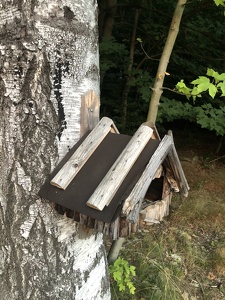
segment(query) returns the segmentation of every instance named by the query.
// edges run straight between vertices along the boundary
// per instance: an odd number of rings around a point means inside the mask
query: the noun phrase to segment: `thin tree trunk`
[[[1,1],[0,8],[0,169],[0,279],[1,300],[57,300],[110,299],[109,282],[107,272],[105,251],[101,234],[86,236],[86,239],[80,239],[77,234],[78,226],[74,221],[56,213],[49,202],[39,198],[38,193],[43,183],[59,161],[80,137],[80,118],[81,96],[90,89],[99,95],[98,37],[96,12],[97,8],[96,1],[90,0],[71,1],[67,0],[57,1],[48,0],[42,1]]]
[[[112,33],[114,22],[115,17],[117,9],[117,0],[108,0],[105,6],[106,13],[104,15],[104,20],[101,32],[102,32],[101,36],[101,40],[108,40],[112,37]],[[105,72],[104,70],[100,70],[100,83],[101,87],[104,80]]]
[[[131,40],[130,47],[129,59],[129,63],[127,69],[127,76],[123,93],[122,100],[122,110],[121,127],[123,131],[126,127],[127,113],[128,97],[130,89],[130,81],[132,78],[131,72],[133,67],[134,54],[136,41],[136,34],[137,30],[138,20],[140,13],[140,9],[136,9],[135,11],[134,22]]]
[[[117,8],[117,0],[108,0],[107,3],[105,18],[103,27],[103,31],[102,38],[104,38],[106,39],[111,37],[112,36],[112,32],[114,23],[115,16]]]
[[[169,61],[179,30],[179,28],[182,16],[187,0],[178,0],[174,13],[170,28],[166,42],[163,51],[158,68],[155,81],[152,90],[152,94],[150,102],[147,120],[150,124],[155,124],[157,116],[160,99],[161,95],[163,91],[162,90],[164,79]]]

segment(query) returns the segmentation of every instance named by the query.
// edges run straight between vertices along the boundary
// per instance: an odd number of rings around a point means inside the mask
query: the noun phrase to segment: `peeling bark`
[[[80,137],[80,117],[81,95],[91,89],[99,96],[98,55],[96,1],[76,0],[48,1],[2,0],[0,6],[0,170],[0,278],[1,300],[19,299],[110,299],[109,286],[102,235],[94,235],[81,240],[76,233],[78,225],[65,217],[56,214],[48,202],[38,198],[37,194],[45,179],[68,150]]]

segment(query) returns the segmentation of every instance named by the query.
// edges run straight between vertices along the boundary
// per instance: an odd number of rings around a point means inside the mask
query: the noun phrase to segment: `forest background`
[[[110,0],[108,1],[99,1],[100,54],[101,70],[101,109],[102,115],[106,115],[114,119],[120,129],[125,132],[132,133],[141,123],[146,120],[150,98],[159,62],[165,43],[174,11],[176,1],[150,1]],[[224,98],[218,93],[214,99],[207,93],[195,99],[183,96],[176,89],[176,84],[182,80],[188,85],[199,76],[207,74],[207,69],[213,69],[220,74],[225,72],[225,62],[224,55],[225,43],[224,8],[216,6],[213,0],[198,0],[187,2],[181,22],[179,33],[170,59],[164,82],[163,93],[160,103],[157,121],[158,129],[165,127],[166,123],[182,120],[182,127],[190,123],[197,124],[201,127],[213,131],[216,135],[223,136],[225,132],[224,118],[225,114]]]
[[[225,299],[225,221],[224,184],[225,170],[224,166],[225,148],[224,138],[225,132],[225,93],[219,88],[213,95],[208,87],[195,97],[186,97],[182,92],[182,83],[191,88],[196,87],[194,80],[199,79],[213,85],[219,84],[215,76],[222,74],[222,84],[224,84],[225,62],[225,21],[223,0],[189,0],[185,6],[176,42],[166,71],[156,124],[161,136],[172,128],[183,167],[191,188],[188,201],[176,197],[172,204],[170,216],[161,224],[152,227],[127,241],[121,255],[137,268],[137,275],[134,281],[136,291],[132,297],[127,291],[123,293],[119,292],[116,285],[112,283],[113,299],[182,299],[186,300],[203,299]],[[131,134],[146,120],[153,86],[159,62],[168,33],[176,4],[175,0],[134,0],[99,0],[100,63],[101,67],[101,114],[113,119],[121,132]]]

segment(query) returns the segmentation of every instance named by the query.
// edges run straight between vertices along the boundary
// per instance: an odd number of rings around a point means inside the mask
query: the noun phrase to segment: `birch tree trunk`
[[[0,173],[0,280],[1,300],[23,300],[28,299],[37,300],[54,299],[67,300],[110,299],[110,294],[105,252],[101,233],[80,240],[77,233],[77,225],[71,220],[57,214],[48,202],[41,199],[37,196],[39,189],[58,162],[80,137],[80,117],[81,95],[92,89],[99,96],[99,81],[97,15],[97,1],[93,0],[54,0],[1,0],[0,8]]]

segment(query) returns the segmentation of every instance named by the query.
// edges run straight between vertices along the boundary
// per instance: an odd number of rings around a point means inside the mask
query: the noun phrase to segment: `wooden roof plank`
[[[94,192],[87,202],[87,205],[95,209],[102,211],[106,205],[107,207],[124,179],[127,175],[142,151],[150,139],[153,131],[149,126],[141,125],[132,138],[108,172]]]
[[[125,201],[124,206],[123,204],[122,214],[126,216],[128,220],[132,222],[136,222],[138,217],[139,209],[141,205],[145,195],[151,182],[154,178],[155,174],[170,150],[173,142],[171,136],[165,135],[154,153],[149,161],[149,162],[130,194]],[[138,205],[138,209],[136,209],[137,207]]]
[[[154,123],[150,122],[151,121],[147,121],[144,123],[142,124],[148,126],[153,129],[153,133],[151,138],[154,139],[161,141],[161,139],[157,129]]]
[[[102,141],[111,129],[114,124],[112,120],[104,116],[97,125],[86,138],[70,158],[63,166],[51,181],[50,183],[55,186],[61,189],[65,190],[79,171]]]

